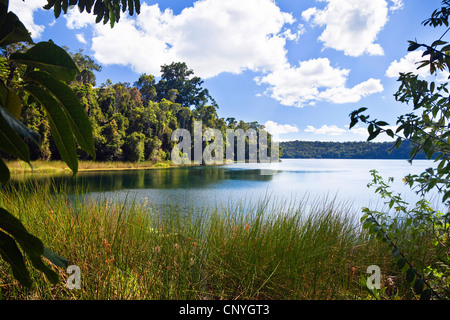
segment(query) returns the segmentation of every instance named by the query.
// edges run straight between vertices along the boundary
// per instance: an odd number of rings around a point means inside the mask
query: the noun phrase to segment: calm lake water
[[[310,200],[336,197],[339,201],[350,202],[357,208],[365,206],[381,208],[383,201],[367,185],[371,180],[370,170],[375,169],[384,177],[386,182],[388,177],[394,177],[393,191],[403,194],[405,199],[411,202],[418,199],[414,192],[403,185],[402,178],[409,173],[419,173],[434,164],[430,161],[417,160],[411,165],[405,160],[372,160],[282,159],[282,163],[264,164],[237,164],[217,166],[173,168],[153,170],[102,171],[85,173],[81,172],[74,178],[70,176],[56,176],[51,178],[58,184],[66,184],[70,187],[81,186],[87,193],[87,197],[98,198],[111,198],[129,201],[133,199],[139,203],[147,203],[156,207],[172,203],[200,208],[207,206],[226,205],[240,201],[244,204],[251,205],[266,197],[279,203],[303,199],[306,195]],[[43,183],[49,183],[50,177],[41,178],[33,177]]]

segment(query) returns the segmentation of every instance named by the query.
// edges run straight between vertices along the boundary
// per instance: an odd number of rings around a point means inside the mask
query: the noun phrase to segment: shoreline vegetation
[[[382,288],[375,293],[389,299],[412,299],[410,288],[398,277],[399,271],[383,244],[363,231],[353,208],[333,199],[301,199],[297,202],[270,204],[266,198],[250,208],[241,203],[194,212],[171,204],[159,211],[146,201],[140,202],[130,199],[125,204],[113,198],[85,199],[82,192],[75,199],[60,189],[52,195],[31,184],[13,187],[0,198],[0,205],[21,219],[28,231],[40,238],[50,250],[68,259],[70,265],[77,265],[80,270],[80,289],[70,289],[65,286],[70,277],[63,268],[55,268],[62,280],[54,286],[35,270],[30,271],[34,283],[31,289],[23,289],[13,277],[5,261],[0,261],[0,299],[11,300],[91,299],[200,300],[236,299],[243,300],[276,299],[325,300],[365,300],[374,298],[366,287],[367,267],[375,264],[382,269]]]
[[[78,163],[79,165],[78,172],[80,172],[126,170],[149,169],[159,169],[183,167],[196,166],[200,166],[202,165],[191,163],[193,164],[175,164],[170,161],[153,162],[155,161],[133,162],[105,161],[101,162],[93,161],[87,161],[79,160]],[[56,160],[45,161],[43,160],[31,161],[31,166],[23,161],[7,161],[6,163],[12,175],[33,173],[40,174],[48,174],[71,173],[70,169],[65,162]],[[228,160],[225,164],[232,164]]]

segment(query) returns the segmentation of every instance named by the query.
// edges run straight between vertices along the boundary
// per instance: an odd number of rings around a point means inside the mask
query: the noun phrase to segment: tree
[[[449,210],[450,186],[449,182],[450,174],[450,139],[449,124],[450,110],[449,93],[446,82],[429,82],[412,73],[401,73],[398,79],[400,86],[395,95],[396,101],[412,105],[412,112],[398,117],[395,131],[389,128],[387,122],[375,119],[371,120],[369,115],[363,114],[368,108],[360,108],[350,114],[351,122],[350,127],[362,122],[368,125],[369,141],[384,133],[397,140],[391,149],[398,148],[405,141],[411,142],[414,146],[410,154],[410,163],[415,159],[419,151],[423,151],[429,159],[435,159],[436,167],[429,168],[419,175],[408,175],[404,181],[419,194],[424,196],[434,189],[441,195],[444,208],[439,210],[435,209],[424,198],[417,202],[413,208],[408,208],[408,204],[399,196],[394,194],[376,171],[372,172],[373,180],[370,185],[377,187],[377,192],[388,201],[389,208],[395,209],[395,215],[388,212],[380,212],[364,208],[363,225],[371,232],[388,243],[393,247],[393,254],[400,268],[405,271],[407,280],[412,284],[415,293],[423,299],[450,297],[450,253],[448,249],[450,242],[450,217]],[[444,71],[450,71],[450,45],[442,39],[450,29],[446,29],[441,38],[428,45],[409,40],[408,51],[426,48],[423,56],[428,58],[420,62],[419,68],[428,67],[431,75],[436,75]],[[422,25],[435,27],[448,26],[448,19],[450,12],[450,0],[444,0],[440,9],[435,10],[430,18],[424,21]],[[417,249],[420,241],[429,240],[427,250],[423,255],[427,260],[405,253],[409,241]]]
[[[81,83],[85,85],[90,84],[93,86],[96,86],[96,79],[94,71],[101,72],[102,67],[96,63],[92,58],[87,55],[83,55],[83,50],[80,50],[74,54],[73,53],[69,53],[73,60],[77,66],[80,72],[75,76],[75,82]]]
[[[95,158],[91,124],[75,93],[67,84],[74,80],[79,71],[78,67],[66,51],[51,41],[34,43],[28,31],[15,14],[8,11],[9,0],[0,0],[0,47],[4,56],[0,61],[0,148],[3,153],[30,163],[30,151],[24,140],[27,139],[38,146],[42,143],[41,136],[24,125],[19,119],[22,112],[23,99],[29,104],[34,103],[44,109],[50,130],[61,157],[76,175],[78,168],[76,144]],[[31,260],[33,267],[44,273],[49,280],[55,284],[58,280],[58,275],[42,261],[42,256],[46,257],[57,266],[67,266],[67,260],[45,248],[41,240],[28,232],[20,220],[4,209],[0,207],[0,255],[10,266],[14,276],[22,285],[30,287],[32,283],[22,252]],[[118,21],[117,9],[120,5],[119,1],[97,0],[94,9],[94,13],[107,19],[112,18],[111,22]],[[91,9],[95,1],[49,0],[47,9],[54,7],[55,17],[59,16],[61,8],[66,12],[69,5],[84,4],[87,11]],[[2,187],[10,180],[10,172],[4,161],[0,157],[0,186]],[[22,42],[29,43],[25,52],[16,51],[9,55],[7,46],[16,45]],[[139,0],[134,0],[135,9]],[[127,6],[131,14],[132,5]]]
[[[189,69],[184,62],[175,62],[169,65],[163,65],[161,68],[161,79],[156,86],[157,97],[158,101],[165,99],[171,101],[175,89],[177,93],[177,95],[174,102],[178,103],[183,107],[192,107],[199,108],[209,103],[217,108],[217,105],[214,99],[210,95],[208,90],[202,87],[203,82],[200,77],[193,76],[194,74],[193,70]]]
[[[138,89],[141,94],[142,100],[145,106],[147,105],[149,101],[154,101],[157,95],[155,85],[155,80],[154,76],[145,74],[142,74],[139,78],[134,84],[134,86]]]

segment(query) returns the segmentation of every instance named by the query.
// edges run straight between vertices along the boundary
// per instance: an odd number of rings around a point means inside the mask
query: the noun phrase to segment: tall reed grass
[[[370,297],[359,283],[359,274],[364,274],[368,265],[376,264],[390,272],[389,257],[377,242],[362,236],[357,217],[359,213],[348,205],[338,203],[335,199],[304,201],[297,203],[281,203],[274,205],[263,199],[254,207],[238,204],[206,209],[200,213],[192,211],[182,212],[180,207],[173,205],[157,212],[151,206],[132,199],[124,203],[104,198],[87,200],[82,194],[70,195],[62,189],[53,192],[44,191],[37,186],[28,185],[4,192],[0,200],[0,205],[19,217],[29,231],[39,237],[47,247],[69,260],[69,264],[78,266],[81,271],[81,289],[68,289],[65,284],[69,275],[60,268],[61,283],[53,287],[40,273],[32,271],[34,285],[32,290],[22,289],[12,276],[8,266],[0,260],[0,299],[9,299],[225,299],[365,299]]]

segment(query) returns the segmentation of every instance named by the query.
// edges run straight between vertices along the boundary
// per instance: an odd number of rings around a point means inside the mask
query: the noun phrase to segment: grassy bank
[[[41,238],[46,246],[69,260],[69,264],[79,266],[81,270],[81,289],[68,290],[65,285],[68,274],[60,268],[61,283],[55,286],[50,285],[41,274],[33,271],[34,286],[32,290],[23,290],[13,278],[7,265],[0,259],[0,299],[371,299],[370,294],[359,283],[359,275],[366,275],[368,265],[378,265],[383,271],[383,279],[396,273],[388,251],[378,243],[361,235],[359,224],[355,220],[356,212],[333,201],[317,201],[311,206],[306,206],[306,202],[294,205],[282,204],[270,206],[263,200],[250,211],[240,206],[212,209],[197,216],[192,213],[180,214],[178,207],[169,207],[160,215],[145,204],[133,203],[132,198],[125,206],[114,201],[100,200],[78,200],[72,203],[63,191],[54,196],[37,189],[27,190],[23,189],[1,195],[0,205],[21,219],[29,231]],[[407,291],[402,289],[401,284],[396,284],[399,288],[396,296],[403,297]]]
[[[145,161],[143,162],[130,162],[108,161],[104,162],[90,161],[79,161],[79,172],[88,171],[119,170],[136,169],[147,169],[166,168],[174,166],[170,161],[160,162]],[[37,160],[31,162],[31,166],[22,161],[9,161],[6,163],[9,169],[12,174],[31,173],[66,173],[64,172],[70,173],[71,171],[64,161],[47,161]]]

